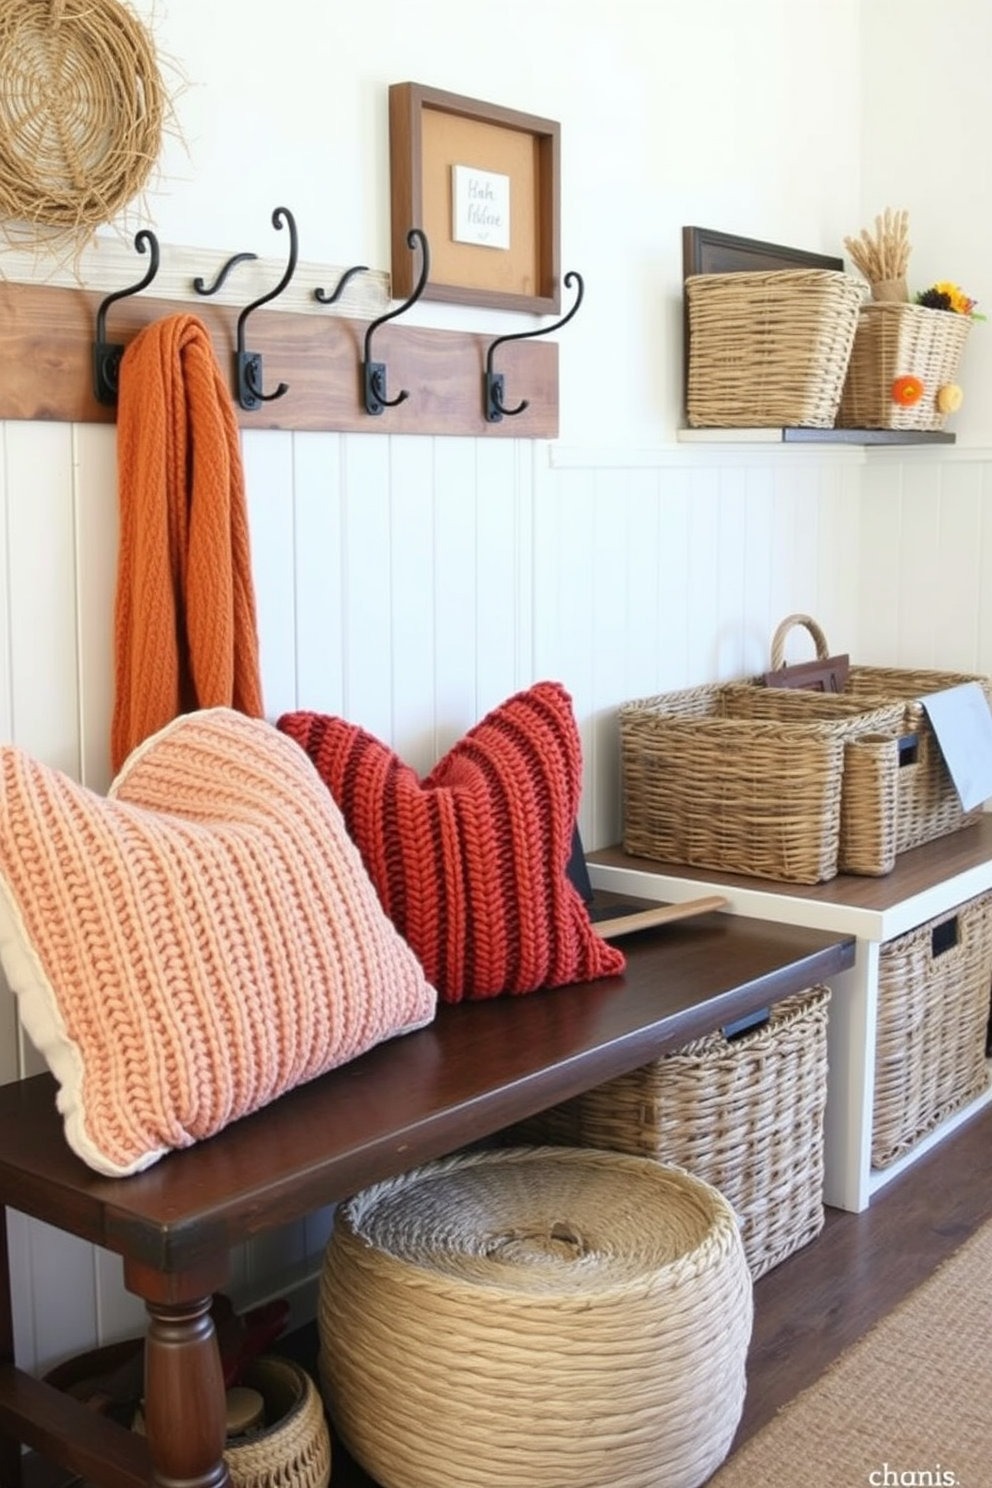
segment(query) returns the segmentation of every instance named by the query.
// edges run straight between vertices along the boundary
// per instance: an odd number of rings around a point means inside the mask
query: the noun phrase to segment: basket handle
[[[822,629],[812,617],[801,613],[796,613],[786,617],[779,625],[773,635],[771,653],[771,669],[776,670],[784,666],[785,641],[789,631],[797,625],[803,626],[812,637],[816,647],[817,660],[826,660],[829,655],[829,649],[825,635]]]

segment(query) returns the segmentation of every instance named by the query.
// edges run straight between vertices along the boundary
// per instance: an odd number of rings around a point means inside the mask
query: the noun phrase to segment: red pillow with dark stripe
[[[488,998],[619,974],[626,964],[622,953],[593,931],[584,904],[565,873],[581,787],[581,745],[569,695],[559,683],[544,680],[508,699],[468,732],[423,779],[380,740],[341,718],[310,712],[286,713],[277,727],[302,745],[338,804],[386,912],[421,961],[427,978],[446,1002]]]

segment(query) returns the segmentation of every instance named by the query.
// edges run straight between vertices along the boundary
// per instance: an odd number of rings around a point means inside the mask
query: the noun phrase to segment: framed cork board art
[[[419,227],[427,234],[432,265],[423,298],[547,314],[560,310],[560,126],[555,122],[406,81],[389,88],[392,294],[399,299],[412,293],[415,266],[406,240],[410,227]]]

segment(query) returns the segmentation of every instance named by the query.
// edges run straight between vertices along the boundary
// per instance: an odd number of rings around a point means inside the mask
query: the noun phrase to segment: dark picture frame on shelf
[[[415,264],[406,241],[410,227],[419,227],[427,234],[432,265],[423,298],[546,314],[560,311],[560,126],[557,122],[407,81],[389,87],[391,270],[393,298],[404,298],[413,291]],[[472,220],[458,195],[462,179],[470,192],[480,190],[499,206],[491,211],[501,240],[495,246],[459,226]]]
[[[683,231],[683,279],[695,274],[806,268],[817,268],[842,272],[845,266],[842,258],[694,226],[684,226]]]

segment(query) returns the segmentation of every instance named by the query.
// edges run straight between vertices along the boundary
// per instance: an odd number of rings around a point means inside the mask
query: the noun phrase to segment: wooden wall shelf
[[[900,445],[955,444],[956,435],[949,431],[788,427],[784,428],[688,428],[677,431],[679,442],[694,443],[802,444],[821,443],[856,445]]]
[[[490,438],[556,438],[558,434],[558,345],[552,341],[515,341],[499,348],[497,370],[505,374],[508,405],[527,399],[525,412],[493,424],[484,419],[483,378],[488,347],[497,335],[410,326],[398,318],[375,330],[372,358],[386,363],[390,398],[405,388],[409,399],[375,417],[364,412],[360,371],[368,322],[332,314],[315,304],[312,315],[262,307],[247,320],[246,349],[262,354],[265,388],[287,382],[287,394],[250,412],[234,405],[242,428],[432,435],[468,435]],[[96,314],[104,295],[83,289],[0,282],[0,420],[57,420],[71,422],[114,422],[116,409],[97,402],[92,387],[92,351]],[[232,393],[236,385],[234,363],[238,309],[205,300],[167,300],[145,293],[122,299],[108,308],[107,339],[124,344],[152,320],[178,313],[194,314],[208,327],[221,368],[230,369]]]

